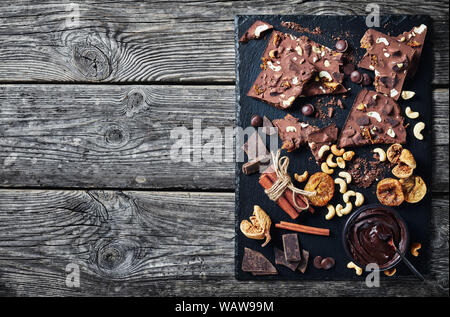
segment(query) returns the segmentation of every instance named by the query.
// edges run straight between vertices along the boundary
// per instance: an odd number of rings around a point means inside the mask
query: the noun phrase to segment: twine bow
[[[289,164],[289,159],[286,155],[280,158],[281,150],[278,150],[276,154],[272,153],[271,152],[274,168],[277,176],[277,180],[273,184],[271,188],[265,190],[265,192],[269,198],[273,201],[277,201],[284,193],[286,189],[290,189],[293,194],[293,202],[296,208],[301,210],[305,210],[309,208],[309,202],[306,198],[306,206],[302,208],[296,203],[295,195],[298,194],[310,197],[315,195],[316,192],[307,191],[296,188],[293,184],[290,176],[287,171]]]

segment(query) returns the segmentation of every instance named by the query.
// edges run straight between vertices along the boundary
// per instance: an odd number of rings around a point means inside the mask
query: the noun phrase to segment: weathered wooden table
[[[363,282],[239,282],[234,279],[234,174],[233,153],[223,152],[223,162],[196,164],[170,161],[170,131],[177,126],[192,128],[194,119],[201,119],[203,127],[212,126],[222,129],[234,125],[234,14],[365,14],[367,1],[142,1],[87,1],[57,4],[53,1],[4,1],[0,6],[0,295],[14,296],[41,295],[178,295],[251,296],[277,295],[296,296],[391,295],[448,296],[449,140],[449,66],[448,1],[378,1],[382,14],[397,13],[428,14],[433,17],[434,75],[434,139],[432,228],[431,273],[428,284],[419,284],[412,278],[383,281],[380,288],[367,288]],[[80,267],[80,285],[66,285],[67,275],[77,271],[72,267]]]

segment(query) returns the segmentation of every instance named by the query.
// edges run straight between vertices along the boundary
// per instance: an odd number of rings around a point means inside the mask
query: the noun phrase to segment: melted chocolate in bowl
[[[393,247],[389,243],[390,238],[392,237],[393,242],[401,252],[405,252],[407,245],[408,235],[405,223],[396,213],[385,207],[381,206],[372,206],[362,210],[347,222],[345,233],[345,241],[347,249],[351,257],[360,265],[365,266],[370,263],[376,263],[382,271],[396,264],[400,258]]]

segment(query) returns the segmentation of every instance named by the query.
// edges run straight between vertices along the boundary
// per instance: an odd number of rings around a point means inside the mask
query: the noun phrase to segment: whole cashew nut
[[[344,194],[345,193],[347,192],[347,184],[345,180],[341,178],[336,178],[334,181],[336,185],[337,183],[340,187],[340,193]]]
[[[330,204],[328,205],[327,206],[328,213],[325,215],[325,219],[327,220],[331,220],[334,217],[336,213],[335,209],[333,205]]]
[[[299,182],[303,182],[306,181],[309,176],[309,175],[308,171],[304,171],[304,173],[300,175],[296,173],[294,175],[295,180]]]
[[[322,172],[323,172],[330,175],[334,173],[334,169],[330,169],[327,164],[328,163],[324,162],[321,164],[321,168]]]
[[[423,140],[422,130],[425,128],[425,123],[423,122],[419,122],[414,126],[413,130],[413,133],[415,137],[419,140]]]
[[[341,148],[343,149],[338,149],[336,144],[333,144],[331,147],[331,152],[336,156],[341,156],[345,153],[345,149]]]
[[[343,215],[341,211],[342,211],[343,207],[341,204],[337,204],[335,209],[336,213],[338,216],[338,217],[342,217]]]
[[[322,158],[325,153],[326,152],[330,150],[330,147],[328,145],[324,145],[319,149],[318,154],[319,158]]]
[[[351,161],[353,157],[355,154],[355,152],[353,151],[348,151],[344,153],[343,156],[342,156],[345,161]]]
[[[330,167],[336,167],[338,166],[337,163],[333,162],[333,157],[335,156],[331,153],[330,153],[327,158],[326,161],[327,165]]]
[[[358,276],[362,275],[363,271],[362,268],[358,267],[354,262],[350,262],[347,264],[347,268],[352,269],[354,269],[357,276],[358,274]]]
[[[373,151],[373,152],[378,154],[379,158],[380,161],[383,162],[385,161],[387,156],[386,157],[386,152],[381,148],[375,148]]]
[[[339,168],[344,169],[346,165],[345,160],[341,157],[337,157],[336,162]]]
[[[365,199],[364,198],[363,194],[362,194],[358,192],[356,192],[356,196],[355,205],[356,207],[360,207],[364,202]]]
[[[347,184],[350,184],[352,181],[352,177],[350,173],[343,171],[341,173],[340,171],[338,175],[346,180]]]
[[[405,113],[408,118],[415,119],[419,117],[419,112],[416,112],[412,111],[412,110],[409,106],[405,109]]]
[[[348,203],[350,201],[350,197],[356,196],[356,192],[352,190],[351,190],[347,191],[347,192],[343,194],[343,199],[345,203]]]
[[[352,211],[353,207],[353,206],[351,202],[347,202],[345,207],[344,208],[340,210],[341,214],[346,215],[350,213]]]

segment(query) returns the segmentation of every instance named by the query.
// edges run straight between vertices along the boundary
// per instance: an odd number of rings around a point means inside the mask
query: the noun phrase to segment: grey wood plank
[[[433,197],[431,250],[421,250],[431,252],[431,274],[427,277],[428,283],[420,285],[412,278],[391,278],[381,280],[381,288],[366,288],[364,281],[292,282],[239,282],[234,279],[234,194],[229,193],[85,191],[0,190],[0,295],[28,296],[33,295],[61,296],[74,295],[149,296],[153,295],[206,296],[384,296],[448,296],[448,195]],[[67,288],[65,282],[67,274],[66,267],[70,262],[80,266],[80,288]]]
[[[333,1],[295,1],[283,2],[270,0],[232,1],[128,1],[124,2],[92,0],[71,4],[48,1],[5,0],[0,3],[0,64],[1,82],[146,82],[164,81],[173,82],[234,82],[234,15],[239,14],[353,14],[366,15],[366,6],[372,0],[358,1],[345,0]],[[433,33],[435,84],[449,85],[448,1],[402,1],[378,1],[382,14],[429,14],[434,18]]]
[[[234,128],[234,86],[170,86],[90,85],[0,85],[0,187],[126,188],[199,189],[233,190],[234,186],[234,151],[224,147],[226,143],[232,144],[232,137],[225,134],[225,128]],[[171,147],[176,141],[169,136],[172,129],[184,126],[192,132],[194,121],[199,119],[202,127],[217,127],[223,133],[222,162],[175,162],[171,160]],[[436,158],[433,163],[436,171],[433,177],[433,190],[448,192],[448,148],[449,142],[448,89],[436,89],[434,93],[434,150]],[[192,145],[193,150],[198,152],[200,147]],[[202,146],[209,142],[209,138],[203,140]]]

